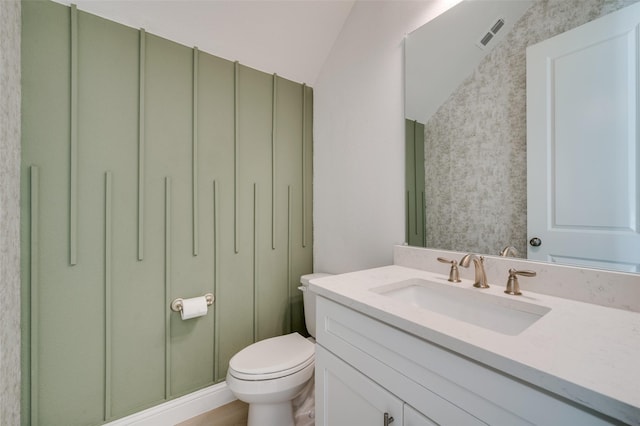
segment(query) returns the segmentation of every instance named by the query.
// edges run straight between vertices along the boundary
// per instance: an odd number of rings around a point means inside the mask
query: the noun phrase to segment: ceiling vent
[[[505,23],[503,18],[498,18],[495,22],[486,33],[479,40],[476,44],[479,48],[484,50],[487,46],[495,37],[499,30],[503,27]]]

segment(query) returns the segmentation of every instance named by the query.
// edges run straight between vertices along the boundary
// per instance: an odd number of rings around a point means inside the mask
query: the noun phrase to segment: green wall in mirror
[[[426,247],[425,222],[425,184],[424,151],[424,124],[418,122],[414,120],[405,119],[405,151],[406,177],[405,181],[406,189],[406,203],[405,207],[406,215],[406,233],[405,240],[410,246]]]

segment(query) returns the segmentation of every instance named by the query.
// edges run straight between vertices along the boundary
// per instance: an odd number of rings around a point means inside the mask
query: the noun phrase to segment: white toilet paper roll
[[[208,307],[206,299],[203,295],[200,297],[191,298],[187,299],[183,299],[182,303],[181,318],[185,320],[206,315],[208,311]]]

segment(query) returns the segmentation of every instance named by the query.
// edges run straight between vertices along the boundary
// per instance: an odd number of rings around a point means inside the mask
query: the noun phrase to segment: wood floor
[[[181,423],[175,426],[247,426],[248,408],[248,404],[238,400],[237,400],[211,411],[205,413]]]

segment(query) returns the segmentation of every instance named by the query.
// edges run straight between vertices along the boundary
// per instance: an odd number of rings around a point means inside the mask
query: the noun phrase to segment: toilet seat
[[[233,356],[229,363],[229,373],[237,379],[253,381],[266,380],[284,377],[295,373],[314,363],[315,345],[311,342],[297,333],[266,339],[250,345]]]

